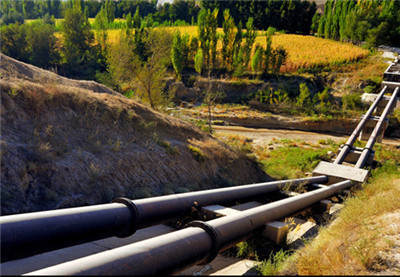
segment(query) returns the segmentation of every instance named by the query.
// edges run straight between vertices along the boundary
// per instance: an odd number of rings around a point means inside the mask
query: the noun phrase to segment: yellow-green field
[[[338,64],[355,61],[361,58],[368,56],[369,51],[348,43],[343,43],[332,40],[324,39],[311,36],[307,36],[291,34],[277,34],[273,36],[273,47],[280,45],[286,49],[288,53],[288,59],[286,65],[282,66],[281,72],[292,72],[300,68],[310,68],[320,66],[325,66]],[[188,34],[191,36],[198,36],[197,27],[195,26],[183,26],[179,27],[158,27],[163,29],[166,31],[173,33],[179,30],[181,34]],[[109,30],[109,41],[112,43],[118,41],[119,35],[119,30]],[[260,43],[265,49],[266,45],[266,39],[262,32],[259,32],[255,43]],[[220,50],[222,47],[221,39],[218,46]],[[218,33],[222,34],[222,28],[218,28]]]
[[[339,42],[332,40],[324,39],[311,36],[307,36],[291,34],[277,34],[273,36],[273,47],[282,46],[288,51],[288,59],[285,65],[281,68],[281,72],[293,72],[300,68],[307,68],[320,67],[340,64],[357,60],[368,56],[368,51],[352,44]],[[173,33],[179,30],[181,34],[188,34],[191,36],[198,36],[197,26],[182,26],[178,27],[158,27],[158,29],[162,29],[168,32]],[[114,43],[118,42],[121,30],[117,29],[110,29],[108,32],[108,39],[110,43]],[[267,43],[263,32],[258,30],[256,41],[265,48]],[[223,47],[220,39],[218,46],[219,50]],[[218,28],[217,33],[222,34],[222,28]],[[62,20],[58,19],[56,24],[60,24]],[[89,19],[92,24],[95,19]],[[124,19],[115,19],[119,21],[124,21]],[[62,36],[58,33],[58,37]]]

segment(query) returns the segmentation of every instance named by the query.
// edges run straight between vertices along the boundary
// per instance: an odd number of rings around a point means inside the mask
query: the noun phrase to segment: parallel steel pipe
[[[216,254],[253,235],[261,231],[265,223],[282,218],[350,187],[352,182],[348,180],[293,197],[278,201],[241,212],[237,214],[215,219],[207,222],[198,222],[192,226],[175,232],[114,249],[32,272],[25,275],[150,275],[171,274],[182,270],[193,265],[211,261]]]
[[[376,141],[376,138],[378,135],[386,118],[388,115],[391,108],[393,104],[396,99],[398,91],[399,91],[399,87],[397,87],[394,91],[390,99],[378,121],[372,133],[357,162],[355,166],[357,168],[363,168],[367,160]]]
[[[380,93],[375,100],[357,126],[354,130],[352,134],[347,141],[342,149],[333,163],[336,164],[340,164],[344,161],[352,146],[356,140],[358,136],[371,116],[373,112],[383,97],[386,91],[387,87],[388,86],[384,86]]]
[[[196,201],[198,207],[259,195],[274,191],[286,185],[298,185],[303,183],[310,184],[327,182],[327,176],[314,177],[247,185],[171,195],[135,200],[126,200],[121,203],[115,203],[32,213],[4,216],[0,217],[1,249],[1,262],[26,257],[40,253],[113,236],[127,236],[133,234],[135,230],[170,221],[188,212]]]

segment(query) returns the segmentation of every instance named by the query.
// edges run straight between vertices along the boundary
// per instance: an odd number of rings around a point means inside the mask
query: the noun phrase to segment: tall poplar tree
[[[96,67],[97,53],[96,49],[92,47],[94,40],[94,35],[90,28],[89,22],[82,11],[81,6],[79,1],[75,1],[72,7],[66,10],[62,28],[62,30],[64,41],[62,52],[64,60],[64,69],[67,74],[72,77],[78,77],[88,79],[94,78]]]

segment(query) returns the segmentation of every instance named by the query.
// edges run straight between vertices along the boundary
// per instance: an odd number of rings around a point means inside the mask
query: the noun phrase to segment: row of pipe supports
[[[388,87],[384,86],[380,93],[375,100],[357,126],[354,130],[352,134],[347,141],[340,152],[337,157],[334,161],[334,164],[342,164],[342,163],[345,159],[347,155],[350,151],[359,134],[363,129],[366,124],[377,106],[382,99]]]
[[[376,139],[381,129],[384,122],[384,121],[389,114],[390,111],[393,104],[396,99],[398,93],[399,87],[396,87],[390,99],[380,117],[372,133],[357,162],[355,166],[357,168],[363,168],[369,156],[376,141]]]
[[[218,252],[224,251],[239,242],[261,232],[265,223],[282,218],[307,207],[318,201],[331,196],[352,186],[351,181],[347,180],[299,195],[254,208],[232,215],[204,222],[196,222],[189,224],[187,228],[167,234],[114,249],[25,274],[29,275],[132,275],[149,275],[170,274],[178,272],[193,265],[207,263],[214,259]]]

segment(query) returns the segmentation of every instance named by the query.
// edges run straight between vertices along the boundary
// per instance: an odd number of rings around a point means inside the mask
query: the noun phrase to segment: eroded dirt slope
[[[259,182],[269,179],[254,161],[211,137],[188,123],[152,110],[139,103],[124,97],[104,86],[93,82],[71,80],[20,62],[0,54],[1,94],[1,214],[8,214],[111,202],[116,197],[136,198],[216,187]]]

